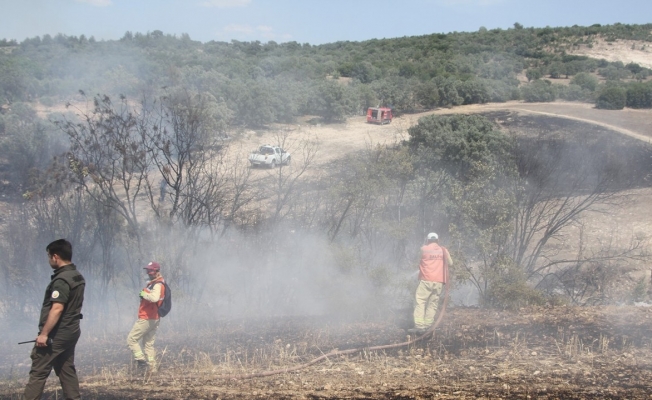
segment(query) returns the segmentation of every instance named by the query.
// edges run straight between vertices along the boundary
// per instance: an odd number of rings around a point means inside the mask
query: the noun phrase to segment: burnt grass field
[[[561,306],[529,307],[508,311],[455,306],[452,302],[434,334],[414,343],[378,351],[367,350],[373,346],[399,344],[411,339],[406,331],[410,326],[410,310],[380,311],[349,317],[339,315],[245,319],[208,318],[163,320],[156,345],[159,352],[160,369],[153,373],[139,373],[132,364],[124,341],[129,330],[113,334],[99,334],[92,329],[85,331],[77,348],[76,362],[84,399],[443,399],[452,398],[595,399],[647,399],[652,397],[652,307],[606,305],[586,307]],[[527,150],[531,139],[544,136],[557,156],[573,154],[579,149],[590,150],[583,160],[601,165],[606,158],[614,162],[614,189],[623,190],[649,187],[652,158],[649,145],[590,124],[564,119],[499,111],[485,114],[505,130],[522,134],[520,145]],[[0,399],[19,399],[29,371],[29,350],[6,342],[1,346]],[[304,368],[263,377],[246,378],[242,375],[296,367],[335,350],[359,350],[345,355],[334,355]],[[58,381],[52,373],[43,399],[58,399],[62,396]],[[622,276],[617,295],[633,291],[634,281]]]
[[[161,353],[161,367],[157,373],[140,374],[128,363],[129,355],[123,345],[124,338],[86,340],[78,346],[77,362],[84,399],[422,399],[445,398],[538,398],[543,399],[648,398],[652,392],[652,357],[650,334],[652,330],[652,307],[612,306],[580,308],[561,306],[522,309],[516,312],[483,310],[475,308],[450,308],[434,335],[409,346],[381,351],[364,351],[365,347],[406,341],[409,311],[356,321],[324,317],[276,318],[255,322],[231,320],[199,327],[171,330],[163,328],[157,345]],[[237,375],[287,368],[313,359],[334,349],[362,348],[360,352],[344,356],[335,356],[301,370],[261,378],[237,379]],[[2,399],[17,399],[25,380],[25,376],[2,380]],[[62,398],[57,379],[50,377],[46,399]]]

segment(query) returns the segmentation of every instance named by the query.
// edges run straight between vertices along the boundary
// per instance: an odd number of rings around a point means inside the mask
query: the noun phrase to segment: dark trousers
[[[24,397],[25,400],[40,400],[45,386],[46,381],[53,368],[60,381],[63,391],[63,395],[66,400],[75,400],[80,399],[79,383],[74,364],[74,359],[75,347],[80,335],[79,332],[64,339],[54,338],[52,344],[46,347],[34,347],[31,354],[32,366],[29,375],[29,380],[25,388]]]

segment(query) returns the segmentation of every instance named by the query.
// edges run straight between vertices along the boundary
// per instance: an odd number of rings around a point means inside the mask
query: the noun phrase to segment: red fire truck
[[[369,107],[367,113],[367,122],[369,123],[384,124],[388,124],[392,122],[393,116],[391,108],[383,107]]]

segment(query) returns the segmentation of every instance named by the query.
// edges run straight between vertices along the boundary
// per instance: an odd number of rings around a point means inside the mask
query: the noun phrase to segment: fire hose
[[[435,322],[422,334],[414,338],[410,338],[406,341],[401,343],[368,347],[342,350],[335,349],[308,362],[291,367],[265,371],[255,373],[234,375],[220,375],[215,377],[215,379],[223,379],[240,380],[263,377],[292,372],[306,368],[330,357],[352,354],[364,351],[376,351],[402,347],[410,345],[420,341],[434,333],[435,330],[441,322],[445,313],[448,302],[449,296],[448,266],[445,264],[445,272],[444,295],[441,309]]]

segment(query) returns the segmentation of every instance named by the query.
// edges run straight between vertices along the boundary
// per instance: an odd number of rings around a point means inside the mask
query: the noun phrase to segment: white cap
[[[427,237],[428,240],[436,240],[438,239],[438,235],[436,233],[432,232],[428,234]]]

